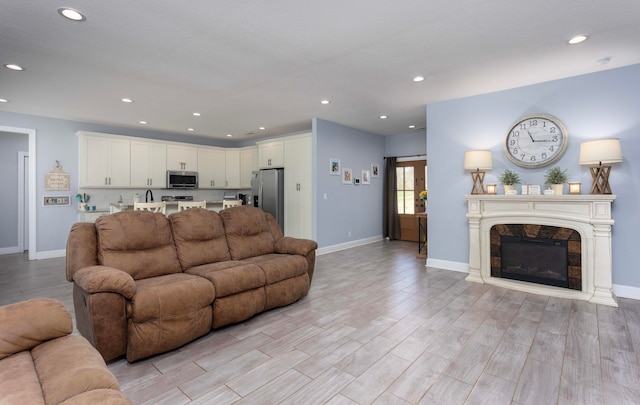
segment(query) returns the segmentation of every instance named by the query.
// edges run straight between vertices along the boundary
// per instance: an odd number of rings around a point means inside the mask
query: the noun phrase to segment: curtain
[[[400,235],[399,221],[397,213],[398,211],[396,194],[397,194],[396,185],[397,177],[396,173],[397,157],[387,157],[385,166],[383,195],[383,236],[393,240],[398,239]]]

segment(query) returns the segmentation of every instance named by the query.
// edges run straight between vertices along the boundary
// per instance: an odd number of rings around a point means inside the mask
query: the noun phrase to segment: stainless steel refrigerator
[[[255,172],[252,172],[252,185],[253,205],[260,208],[264,211],[272,214],[283,231],[284,231],[284,169],[266,169]]]

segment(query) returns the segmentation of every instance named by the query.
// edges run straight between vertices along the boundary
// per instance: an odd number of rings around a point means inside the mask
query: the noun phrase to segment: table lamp
[[[603,165],[603,163],[618,163],[623,161],[621,150],[620,140],[616,138],[604,139],[583,142],[580,146],[580,152],[579,163],[582,165],[591,165],[590,170],[593,181],[590,194],[612,194],[609,182],[609,176],[611,169],[611,165]]]
[[[473,182],[471,194],[485,194],[483,183],[485,175],[485,170],[488,170],[492,168],[492,155],[490,150],[474,150],[465,152],[464,167],[465,170],[471,170],[471,175]]]

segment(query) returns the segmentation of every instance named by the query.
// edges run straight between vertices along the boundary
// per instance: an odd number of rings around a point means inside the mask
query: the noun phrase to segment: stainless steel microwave
[[[198,189],[198,172],[188,171],[175,171],[167,170],[167,189]]]

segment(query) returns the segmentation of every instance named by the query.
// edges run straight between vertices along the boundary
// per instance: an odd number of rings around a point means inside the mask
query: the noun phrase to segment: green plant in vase
[[[507,168],[503,173],[498,176],[498,181],[504,186],[505,194],[507,194],[509,190],[515,190],[515,185],[521,183],[518,173]]]
[[[559,166],[555,166],[548,169],[545,175],[544,179],[546,184],[550,185],[556,195],[562,195],[563,191],[564,185],[568,180],[567,170],[562,170]]]

